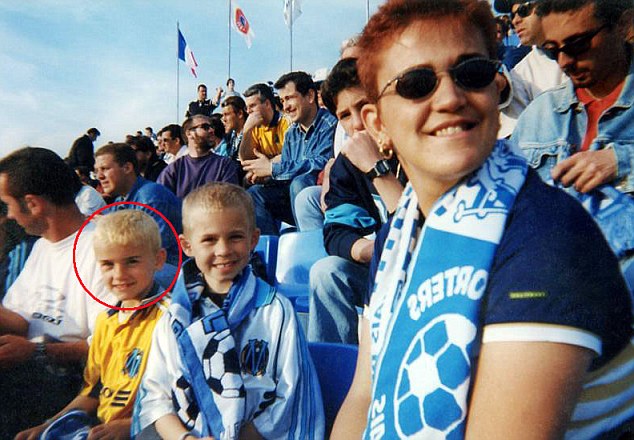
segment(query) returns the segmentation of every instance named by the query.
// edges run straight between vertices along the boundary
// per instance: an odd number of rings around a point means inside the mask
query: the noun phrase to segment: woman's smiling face
[[[370,117],[364,115],[366,126],[373,127],[376,137],[391,141],[399,160],[413,184],[435,192],[444,192],[483,163],[493,148],[499,127],[497,106],[499,99],[499,92],[495,82],[481,89],[466,90],[457,85],[447,71],[460,62],[474,57],[489,58],[484,39],[480,31],[471,25],[452,17],[425,19],[413,22],[391,43],[384,48],[380,58],[377,80],[379,90],[400,74],[415,67],[429,67],[438,75],[438,82],[434,91],[423,98],[412,100],[398,96],[394,83],[388,86],[373,110],[369,110]]]

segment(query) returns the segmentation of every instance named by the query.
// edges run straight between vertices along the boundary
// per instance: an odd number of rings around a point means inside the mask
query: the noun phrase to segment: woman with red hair
[[[623,359],[631,359],[631,302],[616,261],[596,225],[581,206],[563,193],[542,183],[516,148],[508,142],[496,140],[500,94],[494,20],[488,2],[473,0],[388,0],[369,21],[360,39],[359,75],[371,101],[362,110],[363,123],[384,154],[395,153],[409,180],[390,226],[377,240],[374,256],[375,282],[364,312],[358,361],[352,387],[334,425],[333,438],[525,438],[593,437],[614,427],[588,390],[615,384],[612,373],[631,374]],[[607,393],[626,390],[619,385]]]

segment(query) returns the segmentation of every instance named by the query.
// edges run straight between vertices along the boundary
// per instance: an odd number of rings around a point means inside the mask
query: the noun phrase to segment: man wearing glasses
[[[167,187],[182,200],[190,191],[209,182],[224,182],[239,184],[238,165],[228,158],[219,156],[213,153],[217,141],[216,130],[224,130],[220,127],[214,128],[214,124],[221,124],[219,120],[212,122],[209,117],[202,115],[195,115],[185,120],[182,127],[188,142],[188,148],[189,154],[181,157],[170,164],[160,175],[157,182]]]
[[[632,62],[632,47],[626,41],[632,20],[634,4],[633,0],[581,0],[574,2],[563,0],[542,0],[537,7],[537,12],[542,18],[545,40],[541,48],[551,59],[555,60],[571,81],[539,96],[526,109],[519,119],[512,138],[524,151],[532,167],[536,169],[545,181],[564,188],[583,203],[601,227],[608,242],[621,261],[621,269],[632,290],[634,286],[634,69]]]
[[[538,1],[496,0],[493,7],[499,12],[511,14],[513,24],[522,45],[532,47],[531,51],[509,72],[510,82],[510,95],[509,104],[501,110],[499,137],[506,137],[511,134],[517,122],[519,116],[532,100],[545,91],[563,83],[567,78],[556,62],[546,56],[539,46],[544,42],[544,37],[541,20],[535,11]]]
[[[170,124],[160,130],[158,135],[160,144],[165,152],[165,157],[162,159],[169,165],[177,159],[188,154],[187,145],[184,145],[181,133],[181,127],[177,124]]]

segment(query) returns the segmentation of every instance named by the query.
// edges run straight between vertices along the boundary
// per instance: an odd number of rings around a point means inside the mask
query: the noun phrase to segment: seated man
[[[155,182],[163,169],[167,167],[167,163],[158,157],[154,143],[148,136],[136,136],[128,143],[136,153],[137,159],[139,165],[140,175],[146,179]]]
[[[222,125],[219,120],[213,123],[208,116],[195,115],[185,121],[182,127],[188,141],[188,154],[172,162],[160,175],[157,182],[166,187],[182,200],[191,190],[210,182],[226,182],[239,184],[238,173],[239,166],[229,158],[216,155],[213,151],[225,133],[216,134],[216,130]]]
[[[91,224],[83,228],[79,240],[78,233],[85,220],[74,202],[74,172],[52,151],[41,148],[27,148],[15,151],[0,161],[0,198],[8,207],[8,218],[16,220],[29,234],[42,237],[35,245],[21,273],[8,290],[0,310],[0,425],[0,431],[4,438],[12,438],[20,430],[38,423],[54,414],[73,398],[81,384],[81,369],[88,352],[87,340],[93,332],[96,315],[105,308],[88,295],[80,283],[74,268],[74,264],[83,284],[96,297],[109,304],[115,304],[104,288],[92,247],[94,228]]]
[[[563,187],[583,204],[599,225],[620,262],[622,271],[631,290],[634,290],[634,152],[632,140],[634,133],[634,67],[632,46],[625,41],[631,26],[633,0],[607,3],[597,0],[569,3],[557,0],[539,2],[537,13],[541,18],[545,39],[543,49],[571,79],[563,85],[542,94],[529,105],[519,119],[511,140],[521,147],[531,165],[546,182]],[[572,46],[572,40],[585,43]]]
[[[256,227],[252,200],[244,190],[234,185],[215,183],[198,188],[187,196],[183,204],[184,231],[181,239],[185,252],[192,258],[185,263],[168,312],[157,325],[148,362],[134,414],[133,435],[155,428],[161,438],[178,439],[194,438],[235,439],[273,438],[278,439],[324,439],[323,406],[316,375],[301,329],[289,300],[278,294],[265,282],[255,277],[248,266],[249,258],[259,239],[259,232]]]
[[[160,146],[164,151],[164,155],[163,159],[168,165],[177,159],[188,154],[188,148],[183,142],[180,125],[176,124],[171,124],[162,128],[159,133],[158,141]]]
[[[164,264],[166,255],[161,243],[158,225],[148,214],[137,210],[124,210],[111,213],[98,219],[95,231],[94,252],[107,289],[118,301],[116,306],[129,310],[112,309],[101,313],[97,318],[94,336],[91,342],[87,364],[84,370],[84,385],[81,391],[65,408],[43,423],[20,434],[18,440],[33,438],[46,430],[45,439],[55,439],[81,431],[94,438],[110,438],[125,439],[130,437],[132,411],[140,382],[146,367],[154,327],[168,305],[159,299],[165,290],[153,280],[156,271]],[[140,311],[131,310],[145,304],[149,304]],[[75,423],[67,423],[71,417]]]
[[[224,151],[216,151],[217,154],[229,157],[235,161],[239,161],[239,153],[240,145],[242,141],[244,132],[244,126],[248,116],[247,108],[243,99],[238,96],[230,96],[221,103],[222,111],[222,121],[224,125],[226,134],[225,140],[226,142],[226,147]]]
[[[322,88],[322,97],[329,110],[337,116],[349,138],[330,170],[330,185],[324,199],[327,209],[325,213],[324,240],[327,252],[330,256],[316,262],[310,270],[310,308],[308,328],[308,341],[358,343],[356,306],[361,306],[367,293],[368,277],[368,265],[373,253],[374,233],[379,230],[383,222],[373,196],[378,194],[389,212],[393,212],[403,189],[401,182],[396,178],[397,160],[385,160],[374,141],[366,134],[360,114],[361,109],[368,101],[357,74],[355,58],[347,58],[339,61],[333,68]]]
[[[496,0],[494,6],[498,12],[509,13],[513,15],[512,23],[517,31],[522,45],[531,49],[529,53],[508,72],[509,87],[508,91],[510,95],[502,106],[500,117],[501,126],[497,137],[507,137],[512,133],[518,118],[527,106],[538,96],[545,91],[555,87],[567,80],[566,75],[556,62],[548,57],[542,50],[540,46],[544,41],[544,35],[541,17],[537,15],[536,8],[537,2],[533,1],[526,2],[522,0]]]
[[[243,128],[243,135],[239,150],[239,157],[240,161],[256,159],[255,150],[271,159],[278,160],[281,153],[286,133],[290,124],[289,120],[276,110],[275,98],[271,89],[267,84],[259,83],[248,88],[244,93],[248,115]]]
[[[145,179],[139,175],[137,158],[133,149],[127,144],[116,143],[104,145],[96,151],[95,171],[105,193],[115,198],[114,202],[135,202],[147,205],[155,209],[165,216],[179,234],[182,230],[181,213],[181,201],[163,186]],[[138,209],[143,210],[152,216],[159,226],[163,245],[167,251],[167,260],[170,265],[177,265],[179,253],[177,240],[170,226],[156,213],[141,206],[130,204],[116,206],[107,210],[132,209]]]
[[[242,161],[247,180],[255,184],[248,190],[255,202],[257,224],[264,235],[279,235],[279,221],[295,224],[292,206],[297,194],[303,189],[316,183],[318,175],[332,155],[336,118],[326,110],[317,106],[317,96],[314,84],[310,75],[304,72],[292,72],[281,76],[275,84],[283,104],[285,112],[293,122],[285,137],[280,161],[273,160],[254,150],[257,159]]]

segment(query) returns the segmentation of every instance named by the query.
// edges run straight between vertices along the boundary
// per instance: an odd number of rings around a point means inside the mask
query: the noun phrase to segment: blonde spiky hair
[[[159,228],[155,220],[148,214],[142,211],[133,209],[125,209],[108,214],[98,218],[97,217],[94,243],[108,243],[120,245],[141,244],[148,246],[149,250],[154,253],[158,253],[161,248],[161,238]]]

